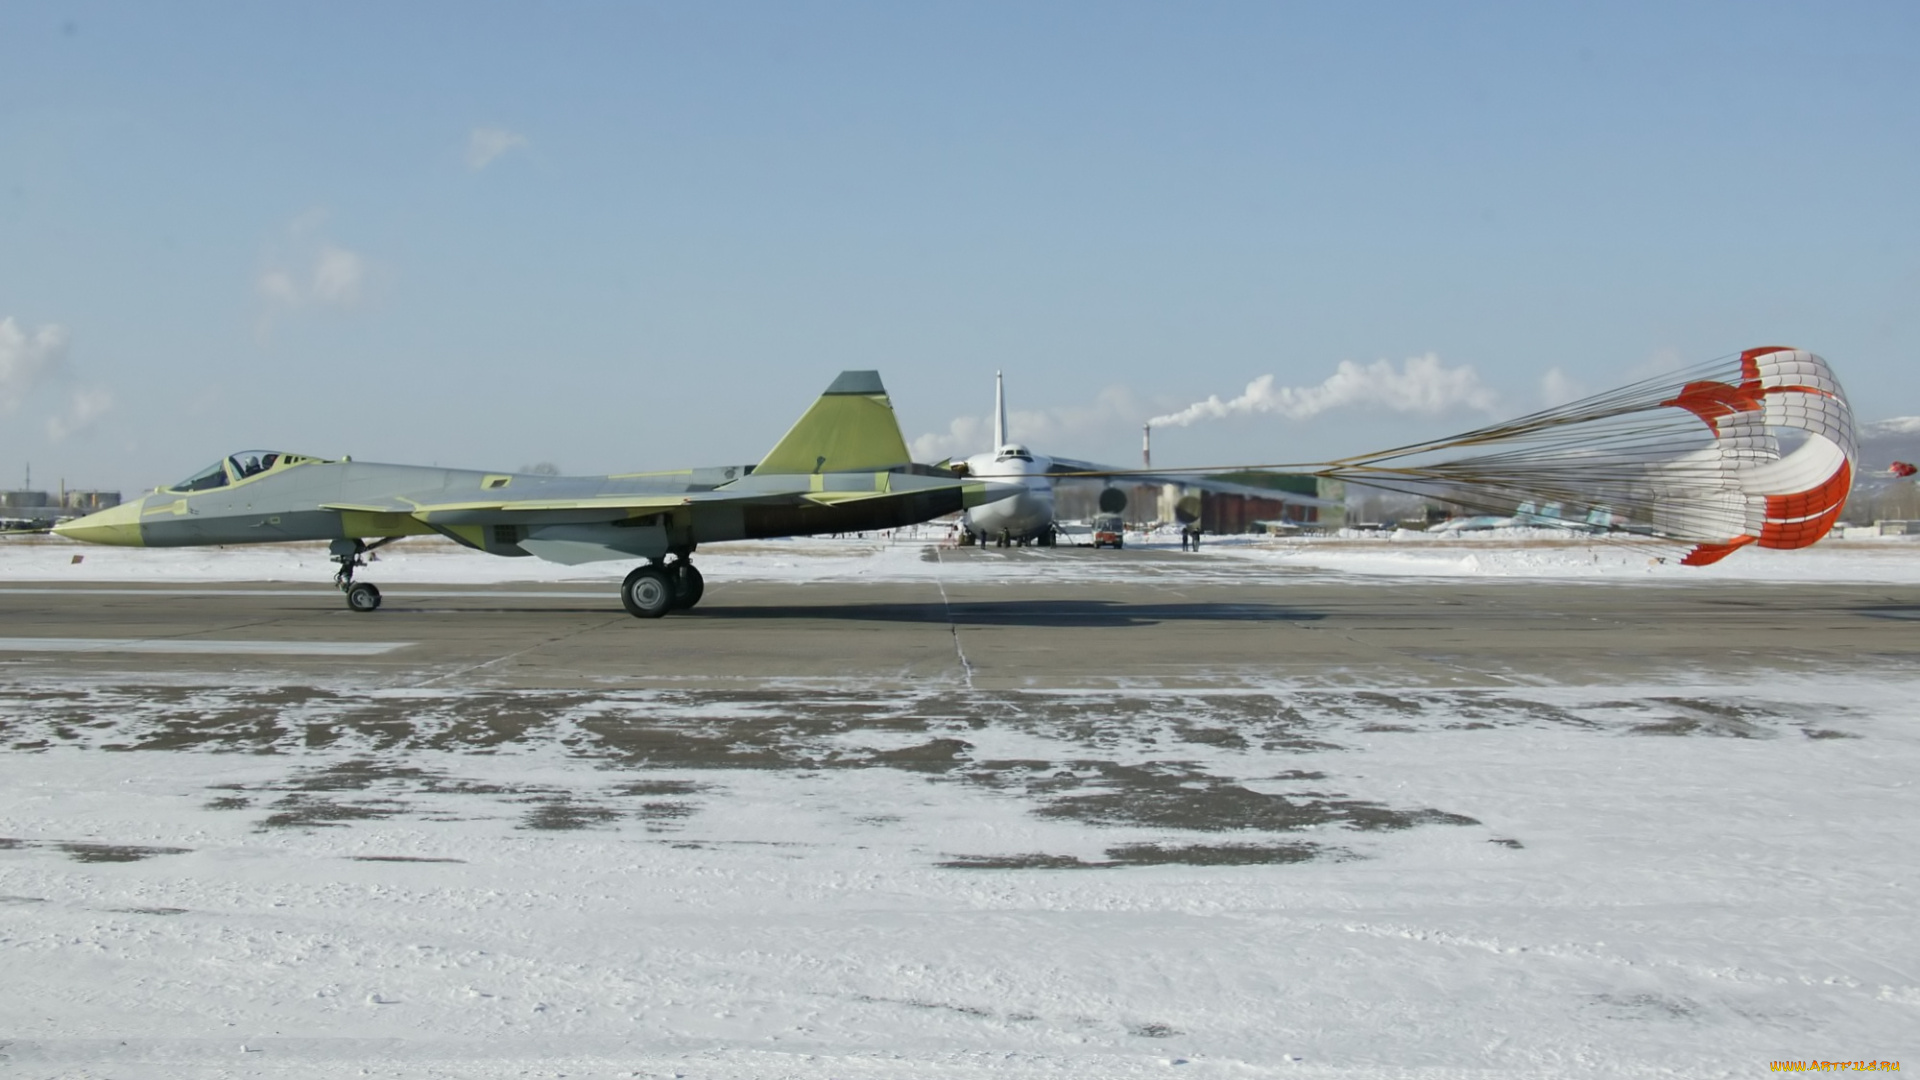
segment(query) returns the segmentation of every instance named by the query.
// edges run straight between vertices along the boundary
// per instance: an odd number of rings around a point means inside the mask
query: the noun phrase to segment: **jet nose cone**
[[[52,529],[55,534],[84,542],[125,546],[143,546],[140,528],[140,514],[144,499],[137,499],[80,518],[58,524]]]

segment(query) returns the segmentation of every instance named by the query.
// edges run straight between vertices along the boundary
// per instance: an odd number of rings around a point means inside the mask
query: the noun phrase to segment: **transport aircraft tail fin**
[[[877,371],[843,371],[755,468],[755,474],[804,474],[857,471],[882,471],[912,463],[888,396]]]
[[[996,406],[993,442],[990,452],[997,454],[1007,443],[1007,416],[1001,372],[996,371]]]

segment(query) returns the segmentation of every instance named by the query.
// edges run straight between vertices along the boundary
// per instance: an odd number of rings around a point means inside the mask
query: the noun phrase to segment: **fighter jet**
[[[635,617],[654,618],[698,604],[705,583],[690,559],[700,543],[900,527],[1015,495],[1021,488],[953,475],[951,470],[912,463],[883,384],[875,371],[845,371],[758,464],[651,473],[566,477],[360,462],[273,451],[232,454],[182,481],[132,501],[55,527],[59,535],[94,543],[157,547],[330,540],[336,582],[353,611],[372,612],[382,603],[377,586],[354,578],[369,552],[408,536],[438,534],[473,549],[503,556],[534,556],[568,565],[607,560],[645,560],[623,581],[620,597]]]
[[[1451,535],[1466,532],[1477,532],[1513,528],[1534,528],[1593,533],[1608,532],[1615,524],[1613,513],[1605,508],[1593,508],[1582,520],[1568,519],[1561,516],[1561,503],[1553,502],[1538,506],[1532,501],[1522,501],[1512,515],[1479,515],[1450,519],[1429,527],[1426,532]]]

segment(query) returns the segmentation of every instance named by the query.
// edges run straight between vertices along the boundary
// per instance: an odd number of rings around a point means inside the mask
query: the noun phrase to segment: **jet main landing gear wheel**
[[[381,604],[381,594],[376,586],[367,582],[352,583],[345,591],[348,607],[357,612],[370,612],[376,610]]]
[[[675,590],[668,572],[664,567],[649,564],[635,569],[624,580],[621,591],[623,604],[631,615],[641,618],[658,618],[664,615],[674,606]]]

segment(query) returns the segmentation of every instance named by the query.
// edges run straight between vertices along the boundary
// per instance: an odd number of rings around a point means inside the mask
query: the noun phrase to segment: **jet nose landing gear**
[[[356,612],[373,612],[382,602],[381,592],[373,583],[353,581],[355,569],[367,565],[363,556],[400,538],[386,537],[370,545],[359,539],[342,539],[333,541],[330,548],[331,559],[340,565],[340,570],[335,574],[334,583],[345,595],[349,608]]]
[[[349,608],[357,612],[369,612],[378,608],[382,598],[377,586],[367,582],[357,582],[346,587],[345,594]]]

